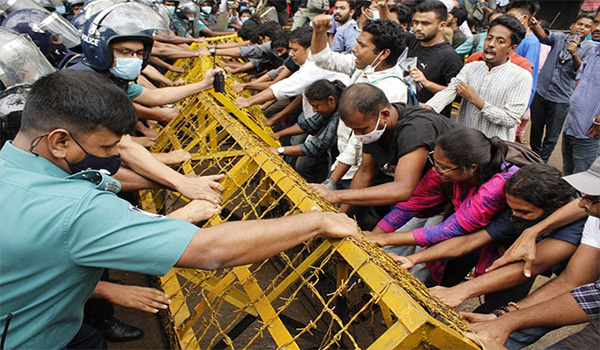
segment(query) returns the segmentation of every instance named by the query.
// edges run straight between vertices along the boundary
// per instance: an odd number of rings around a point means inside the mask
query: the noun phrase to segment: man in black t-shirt
[[[390,105],[382,90],[370,84],[355,84],[347,88],[340,98],[338,113],[341,119],[353,132],[359,141],[364,143],[362,161],[348,189],[333,191],[316,184],[310,185],[313,190],[332,203],[342,203],[341,212],[348,212],[350,205],[373,206],[391,205],[409,199],[422,175],[431,167],[427,161],[428,154],[434,147],[435,141],[439,135],[455,127],[455,123],[433,111],[399,103]],[[371,186],[377,177],[383,183],[375,186]]]
[[[438,0],[428,0],[417,6],[413,19],[412,26],[414,34],[405,33],[408,50],[405,62],[400,63],[402,67],[409,70],[410,76],[416,84],[417,98],[420,102],[426,102],[436,93],[446,88],[451,79],[457,75],[463,66],[463,62],[450,44],[444,41],[443,30],[447,23],[448,12],[446,6]],[[451,106],[449,106],[440,113],[450,117]]]

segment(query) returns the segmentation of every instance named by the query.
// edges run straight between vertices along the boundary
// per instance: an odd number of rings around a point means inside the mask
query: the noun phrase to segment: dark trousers
[[[113,316],[114,312],[114,308],[112,304],[105,299],[101,298],[91,298],[85,303],[84,310],[84,315],[86,320],[93,321],[105,320]],[[101,277],[100,281],[109,281],[108,270],[105,269]]]
[[[63,350],[74,350],[78,349],[93,350],[103,350],[107,348],[104,338],[100,331],[91,326],[84,322],[78,332],[75,336]]]
[[[543,97],[536,93],[531,106],[531,120],[530,143],[532,150],[535,152],[547,163],[556,145],[563,127],[569,108],[569,103],[558,103],[546,100]]]

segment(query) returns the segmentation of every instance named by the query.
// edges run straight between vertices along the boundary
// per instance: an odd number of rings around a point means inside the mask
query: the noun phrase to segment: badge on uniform
[[[166,216],[160,215],[162,214],[151,213],[143,210],[136,206],[130,205],[129,208],[131,211],[136,212],[154,219],[164,218]]]

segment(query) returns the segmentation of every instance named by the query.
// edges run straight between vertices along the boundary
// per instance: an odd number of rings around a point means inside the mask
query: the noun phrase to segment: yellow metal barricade
[[[249,348],[322,349],[354,348],[387,349],[434,348],[447,349],[477,349],[462,333],[469,327],[454,311],[446,307],[409,273],[401,268],[378,247],[351,239],[336,241],[317,238],[260,263],[215,271],[173,268],[159,283],[173,301],[168,310],[165,327],[173,348],[190,349]],[[334,207],[311,192],[303,179],[277,155],[268,148],[278,143],[269,137],[270,129],[262,124],[260,118],[236,107],[233,93],[221,94],[208,91],[185,100],[180,115],[160,131],[155,151],[184,149],[194,156],[179,167],[181,173],[203,175],[224,174],[223,212],[204,223],[205,227],[233,220],[259,220],[315,210],[336,211]],[[141,191],[142,205],[146,210],[167,213],[185,204],[188,200],[177,193],[165,190]],[[188,82],[199,81],[211,64],[210,59],[196,59],[182,77]]]

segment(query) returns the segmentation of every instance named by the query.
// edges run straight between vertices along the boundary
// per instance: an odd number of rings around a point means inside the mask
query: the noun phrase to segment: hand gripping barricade
[[[322,349],[354,348],[387,349],[478,349],[463,335],[469,326],[456,312],[446,307],[408,272],[404,270],[379,248],[368,243],[347,239],[339,241],[316,238],[260,263],[215,271],[175,268],[159,280],[160,285],[173,301],[163,319],[172,347],[180,349],[212,349],[233,348],[268,349],[272,348],[293,349],[317,348]],[[267,148],[278,144],[269,136],[271,131],[252,110],[239,109],[234,103],[235,95],[232,91],[232,83],[238,77],[229,77],[226,81],[226,93],[218,94],[211,90],[191,97],[181,103],[181,113],[159,132],[154,151],[186,150],[194,156],[179,167],[180,172],[199,175],[224,174],[222,212],[203,223],[206,227],[233,220],[265,219],[314,210],[337,211],[310,190],[305,181],[279,157]],[[143,209],[165,214],[183,205],[189,200],[176,193],[165,189],[140,192]],[[189,83],[201,80],[206,70],[213,66],[211,58],[205,57],[178,62],[187,72],[179,76]],[[380,325],[383,318],[387,326]]]

